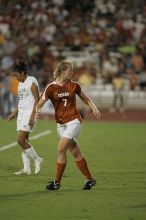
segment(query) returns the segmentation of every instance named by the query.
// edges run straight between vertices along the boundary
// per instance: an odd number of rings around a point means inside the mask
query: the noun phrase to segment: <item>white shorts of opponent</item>
[[[77,119],[74,120],[64,124],[61,124],[57,123],[57,129],[58,135],[61,137],[59,138],[64,137],[71,139],[73,139],[76,143],[77,141],[77,139],[79,135],[81,127],[81,122]]]
[[[30,128],[29,124],[30,114],[30,113],[25,114],[19,113],[18,112],[17,123],[17,131],[21,131],[20,130],[28,132],[32,132],[34,128],[35,124],[35,122],[33,128]]]

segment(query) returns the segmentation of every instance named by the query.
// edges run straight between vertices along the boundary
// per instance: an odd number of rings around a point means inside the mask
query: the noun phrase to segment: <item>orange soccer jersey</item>
[[[55,111],[55,118],[57,123],[59,123],[63,124],[73,120],[76,119],[82,120],[78,110],[77,111],[76,104],[76,94],[80,94],[81,92],[81,88],[79,84],[77,82],[73,81],[69,81],[65,82],[63,86],[58,85],[54,80],[52,83],[48,84],[48,85],[42,95],[42,99],[44,100],[48,100],[50,99],[53,104]]]

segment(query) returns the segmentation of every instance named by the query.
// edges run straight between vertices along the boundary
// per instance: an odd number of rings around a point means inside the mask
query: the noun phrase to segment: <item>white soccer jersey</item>
[[[37,79],[35,77],[27,76],[26,80],[22,83],[23,82],[19,82],[18,89],[19,101],[18,105],[18,109],[19,113],[23,112],[24,113],[30,113],[32,112],[35,100],[32,94],[31,89],[32,83],[34,83],[39,87]]]

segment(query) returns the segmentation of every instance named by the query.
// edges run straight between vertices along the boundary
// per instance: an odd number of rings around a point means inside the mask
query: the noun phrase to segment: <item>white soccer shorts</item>
[[[17,122],[17,131],[21,131],[20,130],[28,132],[32,132],[34,128],[35,127],[35,123],[32,129],[31,127],[30,129],[29,123],[30,115],[25,115],[25,116],[21,114],[18,113]]]
[[[65,137],[71,139],[73,139],[76,143],[77,141],[77,139],[79,135],[81,127],[81,122],[77,119],[74,120],[64,124],[61,124],[57,123],[57,131],[59,136],[61,137]]]

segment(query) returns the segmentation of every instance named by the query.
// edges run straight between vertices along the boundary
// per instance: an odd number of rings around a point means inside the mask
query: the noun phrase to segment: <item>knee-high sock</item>
[[[24,167],[25,172],[26,171],[30,170],[30,159],[27,155],[25,151],[23,152],[22,153],[22,159]]]
[[[55,178],[56,182],[60,183],[65,169],[66,168],[66,164],[67,163],[63,164],[57,162],[56,167],[56,177]]]
[[[38,159],[38,156],[36,152],[32,146],[31,148],[30,148],[26,150],[25,151],[28,156],[29,157],[30,157],[34,160]]]
[[[87,163],[85,159],[85,158],[80,159],[82,160],[76,161],[77,166],[80,170],[87,180],[91,180],[92,178],[91,174],[88,168]]]

